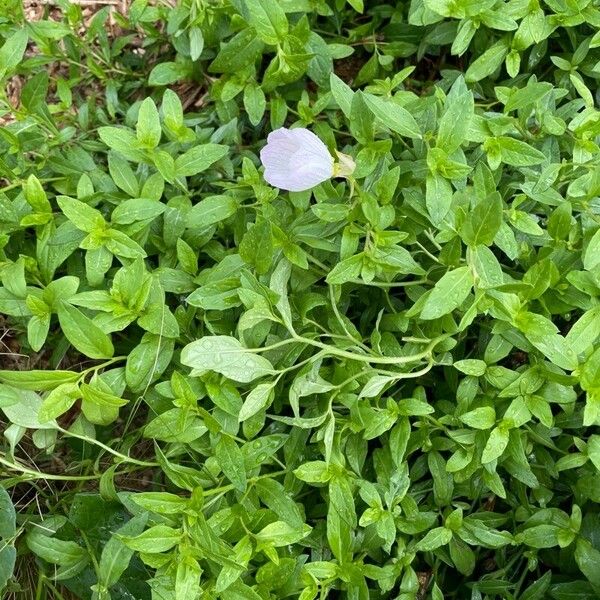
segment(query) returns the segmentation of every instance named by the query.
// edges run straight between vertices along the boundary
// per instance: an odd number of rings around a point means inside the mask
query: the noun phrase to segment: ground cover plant
[[[5,0],[0,7],[0,364],[1,479],[0,494],[0,586],[5,598],[126,600],[427,599],[593,600],[600,597],[600,111],[600,8],[594,0],[404,0],[232,0],[33,2]],[[317,186],[303,191],[301,175],[266,180],[259,156],[270,133],[281,128],[306,128],[325,144],[336,166],[325,163]]]

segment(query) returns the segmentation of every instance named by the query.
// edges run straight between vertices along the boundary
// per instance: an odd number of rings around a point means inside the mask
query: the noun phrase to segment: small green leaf
[[[600,229],[595,232],[595,233],[590,240],[587,246],[585,251],[583,260],[585,269],[590,271],[600,264]]]
[[[581,571],[592,585],[596,593],[600,593],[600,574],[597,569],[600,559],[600,551],[595,548],[586,538],[579,537],[576,544],[574,556],[577,563]]]
[[[368,93],[363,93],[362,96],[372,113],[386,126],[399,135],[417,139],[421,137],[421,133],[418,124],[412,116],[407,110],[391,100],[386,100]]]
[[[181,538],[181,531],[165,525],[155,525],[137,536],[125,535],[118,535],[119,539],[131,550],[153,554],[166,552],[178,544]]]
[[[256,386],[249,392],[239,413],[238,420],[242,422],[248,419],[269,406],[273,399],[274,394],[273,390],[274,386],[272,383],[264,383]]]
[[[462,422],[471,427],[482,430],[491,429],[494,425],[496,421],[496,415],[495,410],[491,407],[481,407],[465,413],[459,417]]]
[[[99,582],[107,588],[111,587],[117,583],[127,568],[134,553],[134,550],[126,546],[118,536],[136,536],[142,533],[148,519],[148,513],[143,513],[133,517],[126,523],[117,530],[104,546],[99,562],[98,575]]]
[[[467,87],[462,76],[457,78],[450,91],[446,99],[444,107],[444,112],[440,120],[437,137],[437,146],[442,149],[448,154],[452,154],[463,142],[466,138],[474,111],[474,101],[472,92]]]
[[[224,474],[239,491],[244,492],[247,485],[246,474],[243,455],[237,443],[230,437],[226,435],[222,435],[217,443],[215,447],[215,456]]]
[[[81,397],[78,383],[64,383],[55,388],[45,397],[38,413],[39,420],[43,423],[55,419],[69,410],[74,403]]]
[[[327,282],[330,284],[341,284],[356,278],[360,275],[363,263],[363,257],[362,253],[348,258],[340,262],[331,270],[327,276]]]
[[[492,244],[496,235],[500,228],[503,216],[503,206],[501,196],[497,191],[478,203],[472,211],[468,213],[461,229],[461,234],[465,242],[473,246],[482,245],[488,246]]]
[[[288,22],[284,12],[279,4],[279,0],[243,0],[249,16],[249,24],[254,27],[259,37],[266,43],[274,45],[281,41],[288,31]]]
[[[431,293],[427,298],[421,312],[421,318],[428,320],[435,319],[451,312],[460,306],[464,302],[472,288],[473,282],[472,274],[469,267],[464,266],[447,272],[435,285]]]
[[[0,370],[0,382],[22,389],[38,391],[49,391],[63,384],[67,384],[77,381],[80,377],[79,373],[73,371],[53,370],[38,370],[22,371]]]
[[[491,432],[483,452],[481,460],[483,464],[485,464],[497,459],[503,454],[508,444],[509,438],[509,431],[498,427],[496,427]]]
[[[136,131],[137,138],[140,146],[151,149],[156,147],[159,144],[161,136],[161,128],[158,111],[154,101],[150,98],[146,98],[142,103],[139,110]]]
[[[452,538],[452,531],[444,527],[438,527],[428,532],[425,537],[418,542],[415,550],[424,552],[427,551],[431,551],[444,546],[449,543]]]
[[[9,540],[15,537],[16,533],[16,512],[10,496],[4,487],[0,486],[0,538],[4,540]],[[2,584],[0,580],[0,592],[2,588]]]
[[[91,358],[99,359],[104,358],[111,358],[114,353],[114,348],[109,336],[102,331],[93,321],[86,316],[78,309],[66,303],[62,303],[58,311],[58,316],[62,332],[71,344],[80,352]]]
[[[195,372],[215,371],[235,381],[246,383],[273,372],[273,368],[270,362],[262,356],[244,348],[237,339],[226,336],[208,336],[184,346],[181,355],[181,362],[185,365],[193,368]]]
[[[352,101],[354,93],[350,87],[334,73],[331,73],[330,78],[330,83],[331,91],[335,100],[342,111],[346,118],[350,118]]]
[[[202,31],[199,27],[191,27],[189,31],[190,51],[190,58],[194,61],[199,59],[204,47],[204,37]]]
[[[187,226],[193,230],[200,231],[224,220],[235,214],[239,206],[238,202],[233,196],[223,195],[216,195],[207,197],[192,207],[187,216]]]
[[[0,50],[0,77],[4,77],[6,73],[11,71],[20,64],[28,43],[28,33],[26,28],[22,27],[17,29],[6,41]]]
[[[331,478],[332,474],[327,464],[323,461],[311,461],[303,464],[294,470],[294,475],[301,480],[310,483],[325,483]]]
[[[116,153],[112,151],[108,153],[108,160],[109,172],[115,184],[122,190],[131,197],[135,198],[139,196],[139,183],[127,161]]]
[[[265,95],[261,87],[255,83],[250,83],[245,86],[243,100],[246,111],[251,124],[255,126],[259,124],[263,117],[266,107],[266,100]]]
[[[225,146],[216,144],[206,144],[193,147],[175,160],[175,168],[177,176],[192,176],[204,171],[210,167],[214,163],[227,155],[229,149]]]
[[[473,61],[467,70],[465,76],[465,80],[470,83],[477,82],[494,73],[502,63],[508,52],[508,45],[505,39],[501,39],[490,47],[480,56]]]
[[[540,151],[534,148],[525,142],[506,136],[499,136],[494,139],[500,149],[502,162],[509,165],[516,166],[527,166],[539,164],[546,160],[546,156]]]
[[[162,62],[153,67],[148,79],[148,84],[152,86],[162,86],[171,84],[183,79],[186,79],[191,73],[187,65],[175,62]]]
[[[66,196],[58,196],[57,201],[64,215],[80,230],[90,233],[96,230],[101,230],[105,228],[105,221],[100,212],[84,203]]]

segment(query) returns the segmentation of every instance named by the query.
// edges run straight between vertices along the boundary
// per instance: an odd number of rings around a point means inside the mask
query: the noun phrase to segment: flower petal
[[[290,132],[293,136],[295,140],[302,149],[313,154],[324,161],[329,161],[334,162],[326,146],[319,137],[307,129],[303,128],[291,129]]]
[[[266,146],[260,152],[261,162],[265,168],[264,177],[269,184],[284,190],[295,191],[301,191],[309,189],[325,181],[333,176],[333,159],[326,146],[316,135],[304,128],[289,129],[279,128],[268,135]]]

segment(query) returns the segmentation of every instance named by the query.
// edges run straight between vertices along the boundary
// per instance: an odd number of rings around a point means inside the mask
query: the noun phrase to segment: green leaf
[[[408,111],[391,100],[386,100],[368,93],[363,93],[362,96],[368,107],[375,116],[386,126],[394,132],[407,137],[417,139],[421,138],[421,133],[418,124]]]
[[[154,381],[160,377],[170,364],[174,349],[174,341],[161,336],[147,333],[143,337],[141,341],[129,354],[127,358],[125,373],[128,387],[134,392],[139,392],[146,389]]]
[[[119,414],[119,408],[126,405],[128,401],[114,395],[108,386],[102,385],[102,380],[95,381],[93,386],[83,383],[80,388],[82,399],[82,411],[86,418],[92,423],[100,425],[108,425],[116,420]]]
[[[111,587],[117,583],[127,568],[135,551],[126,546],[118,536],[132,537],[141,534],[148,520],[148,513],[143,513],[133,517],[126,523],[117,530],[104,546],[99,562],[98,569],[98,578],[100,583],[107,588]]]
[[[369,144],[373,139],[373,119],[372,112],[367,105],[362,92],[358,92],[353,95],[350,112],[350,131],[357,141],[363,144]]]
[[[600,551],[595,548],[589,541],[584,538],[580,537],[577,541],[574,554],[575,560],[581,571],[592,585],[596,593],[600,593],[600,574],[597,567],[600,560]]]
[[[58,316],[62,332],[68,340],[77,350],[90,358],[100,359],[105,358],[111,358],[115,352],[110,337],[103,332],[93,321],[86,316],[78,309],[66,303],[62,303],[58,311]]]
[[[48,391],[53,389],[60,385],[75,382],[80,378],[80,374],[74,371],[50,370],[38,370],[22,371],[0,370],[0,382],[25,390],[44,391]]]
[[[294,475],[301,480],[310,483],[325,483],[331,478],[332,474],[327,464],[323,461],[313,461],[302,464],[294,470]]]
[[[311,529],[308,525],[304,525],[301,529],[297,529],[291,525],[283,521],[276,521],[267,525],[259,532],[255,536],[259,543],[265,543],[275,547],[281,547],[290,545],[298,542],[309,534]]]
[[[0,50],[0,77],[4,77],[7,72],[12,72],[12,70],[20,64],[28,43],[28,36],[27,29],[23,27],[17,29],[5,42]]]
[[[496,421],[496,415],[495,410],[491,407],[481,407],[465,413],[459,417],[462,422],[471,427],[482,430],[491,429],[494,425]]]
[[[254,267],[259,274],[266,274],[270,269],[273,259],[274,246],[273,242],[272,227],[270,222],[265,220],[261,223],[255,224],[244,234],[239,246],[239,253],[244,262]]]
[[[193,230],[200,231],[224,220],[235,214],[238,208],[238,201],[232,196],[224,195],[208,196],[197,204],[192,207],[187,216],[187,226]]]
[[[428,212],[434,225],[441,223],[448,213],[451,205],[453,192],[452,187],[449,181],[437,173],[429,173],[426,179],[426,190],[425,201]]]
[[[431,293],[427,298],[421,312],[421,318],[427,320],[435,319],[451,312],[460,306],[468,296],[473,284],[473,279],[471,271],[469,267],[464,266],[447,272],[435,285]]]
[[[215,455],[218,463],[224,474],[239,491],[244,492],[247,485],[246,474],[243,455],[237,443],[230,437],[226,435],[222,435],[217,443],[215,447]]]
[[[494,139],[500,149],[502,162],[509,165],[516,166],[526,166],[535,165],[543,162],[547,159],[543,153],[524,142],[507,136],[499,136]]]
[[[194,372],[215,371],[235,381],[247,383],[268,374],[273,373],[273,367],[269,361],[262,356],[244,348],[237,339],[226,336],[208,336],[184,346],[181,355],[181,362],[185,365],[193,368]]]
[[[4,540],[9,540],[15,537],[16,533],[16,512],[10,496],[4,487],[0,486],[0,537]],[[0,580],[0,591],[2,587]]]
[[[600,334],[600,306],[597,306],[584,313],[570,329],[565,338],[575,354],[581,354],[594,347]]]
[[[264,383],[256,386],[249,392],[239,413],[238,420],[242,422],[250,418],[262,410],[268,407],[272,401],[274,396],[274,384],[270,383]]]
[[[165,525],[156,525],[137,535],[118,535],[118,537],[126,546],[132,550],[152,554],[166,552],[178,544],[182,536],[181,531]]]
[[[454,362],[454,367],[465,374],[478,377],[484,375],[487,367],[486,363],[484,361],[476,359],[464,359]]]
[[[548,220],[548,233],[556,240],[565,239],[568,235],[571,229],[572,213],[572,206],[568,201],[561,204],[553,211]]]
[[[33,528],[26,536],[25,540],[28,547],[33,553],[51,564],[63,566],[76,564],[83,559],[87,562],[87,552],[74,541],[67,541],[51,537]]]
[[[496,427],[491,432],[482,455],[481,462],[485,464],[497,459],[503,454],[508,444],[509,438],[509,431],[498,427]]]
[[[64,215],[79,229],[88,233],[98,230],[103,230],[105,227],[105,221],[100,212],[84,203],[66,196],[58,196],[57,201]]]
[[[555,525],[547,524],[543,524],[528,528],[516,536],[516,541],[537,549],[550,548],[558,545],[557,535],[559,528]]]
[[[248,12],[249,20],[249,24],[254,27],[259,37],[266,43],[275,45],[282,41],[288,30],[288,22],[284,12],[279,4],[279,0],[243,0],[245,6]]]
[[[335,100],[342,111],[346,118],[350,118],[352,101],[354,93],[350,87],[334,73],[331,73],[330,78],[330,85],[332,94]]]
[[[206,144],[193,147],[175,160],[175,168],[177,176],[192,176],[204,171],[210,167],[214,163],[227,155],[228,151],[227,146],[216,144]]]
[[[189,31],[190,51],[190,58],[194,61],[199,59],[204,47],[204,39],[202,31],[199,27],[191,27]]]
[[[452,531],[444,527],[438,527],[428,532],[416,545],[416,550],[424,552],[427,551],[431,551],[444,546],[449,543],[452,538]]]
[[[248,27],[241,30],[224,45],[223,45],[209,68],[210,72],[225,73],[235,73],[254,62],[264,47],[263,43],[257,36],[256,30],[252,27]]]
[[[600,264],[600,229],[595,232],[586,247],[583,259],[584,267],[586,270],[590,271]]]
[[[0,550],[0,591],[3,591],[8,582],[13,575],[16,563],[17,552],[14,546],[6,544]]]
[[[47,72],[41,72],[32,77],[24,86],[21,93],[21,104],[28,110],[32,112],[44,112],[45,108],[44,104],[48,92],[49,82],[49,77]]]
[[[155,148],[159,143],[162,135],[158,111],[154,101],[150,98],[146,98],[139,107],[138,119],[136,127],[136,136],[141,147],[150,148]]]
[[[140,162],[145,159],[145,155],[138,147],[138,142],[136,136],[129,129],[117,127],[101,127],[97,130],[101,140],[110,148],[116,151],[128,159],[133,161]]]
[[[334,476],[329,483],[329,510],[327,516],[327,538],[333,554],[342,564],[349,561],[352,551],[352,531],[356,526],[357,521],[354,500],[350,480],[343,476]]]
[[[501,226],[503,217],[503,206],[501,196],[497,191],[478,203],[472,211],[468,213],[462,226],[461,231],[461,236],[466,243],[473,246],[482,245],[488,246],[492,244]]]
[[[184,120],[183,107],[178,95],[170,89],[165,89],[162,100],[161,110],[165,126],[175,131],[184,126]]]
[[[492,251],[487,246],[477,246],[474,248],[470,248],[468,254],[469,265],[473,270],[477,287],[484,289],[494,288],[503,284],[504,278],[501,265]]]
[[[167,207],[163,204],[154,201],[141,198],[132,198],[121,203],[116,207],[111,216],[111,221],[116,224],[129,224],[141,221],[152,220],[164,212]]]
[[[444,107],[444,112],[440,120],[437,137],[436,145],[448,154],[452,154],[465,141],[471,122],[472,117],[474,113],[474,102],[473,95],[466,85],[462,76],[456,79],[446,99]]]
[[[196,559],[190,556],[184,556],[178,561],[175,580],[175,600],[185,600],[196,595],[199,585],[200,578],[202,574],[202,570]]]
[[[53,389],[45,398],[38,413],[39,420],[43,423],[55,419],[69,410],[74,403],[81,397],[78,383],[64,383]]]
[[[477,82],[494,73],[502,63],[508,52],[508,46],[505,40],[501,39],[490,47],[480,56],[471,63],[465,74],[465,80],[470,83]]]
[[[124,158],[111,151],[108,154],[108,164],[110,174],[115,184],[128,195],[134,198],[138,197],[140,192],[139,183],[128,163]]]
[[[328,284],[341,284],[347,282],[356,278],[360,275],[363,263],[363,257],[362,253],[345,259],[336,265],[329,273],[326,279]]]
[[[296,503],[290,496],[285,487],[274,479],[268,478],[264,478],[254,482],[254,488],[257,492],[261,502],[277,514],[280,519],[290,524],[296,529],[300,529],[303,524],[303,517]]]
[[[255,83],[248,83],[244,89],[244,96],[243,98],[244,106],[251,124],[255,126],[259,124],[263,117],[266,107],[266,100],[265,95],[261,87]]]
[[[162,62],[153,67],[148,79],[148,84],[152,86],[160,86],[172,84],[180,80],[185,79],[190,75],[190,71],[187,65],[181,63],[171,62]]]
[[[50,203],[47,198],[47,196],[40,182],[35,175],[31,174],[28,178],[24,188],[25,196],[26,200],[34,210],[34,211],[42,213],[51,213],[52,209]]]

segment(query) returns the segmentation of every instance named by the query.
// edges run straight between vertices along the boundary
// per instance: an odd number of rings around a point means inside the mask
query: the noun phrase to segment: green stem
[[[372,356],[357,354],[328,345],[321,342],[300,336],[295,336],[295,339],[299,342],[323,349],[330,355],[357,361],[378,364],[395,365],[412,363],[422,359],[430,355],[436,345],[440,342],[449,337],[449,333],[433,339],[422,352],[407,356],[397,357]]]
[[[424,278],[419,280],[400,282],[381,282],[375,281],[367,282],[360,279],[354,279],[348,280],[348,283],[351,283],[368,286],[384,288],[405,287],[423,284],[428,283],[428,279]]]
[[[101,448],[107,452],[119,458],[124,462],[126,462],[140,466],[147,467],[153,467],[160,466],[155,462],[148,462],[135,459],[123,454],[96,440],[87,436],[76,434],[57,426],[56,428],[65,435],[76,438]]]
[[[1,457],[0,458],[0,463],[10,469],[18,471],[22,473],[38,479],[65,481],[87,481],[100,479],[101,475],[85,476],[71,476],[50,474],[46,474],[11,462]]]
[[[350,333],[347,328],[345,323],[342,318],[338,309],[334,293],[334,286],[330,285],[329,288],[329,294],[331,306],[335,316],[342,329],[346,335],[349,340],[365,348],[364,344],[362,344],[362,341],[355,339]]]
[[[232,483],[227,485],[214,488],[210,489],[203,492],[204,496],[209,496],[222,494],[226,493],[235,489],[235,487]],[[253,484],[262,479],[268,478],[272,478],[276,476],[288,473],[288,469],[284,470],[276,471],[266,474],[257,476],[249,479],[248,484],[249,486]]]

